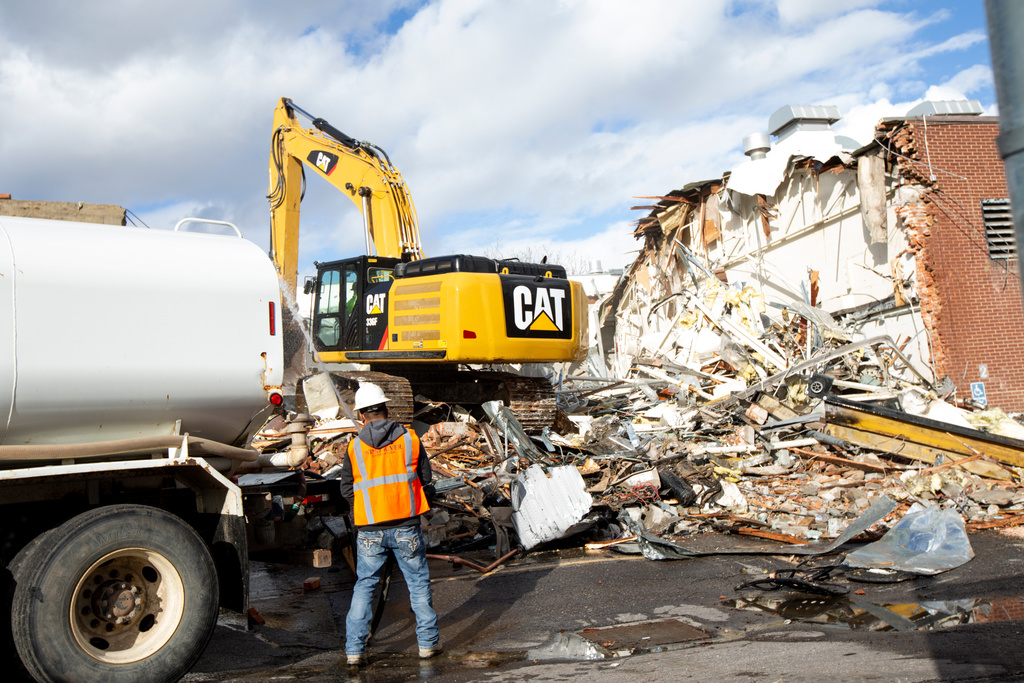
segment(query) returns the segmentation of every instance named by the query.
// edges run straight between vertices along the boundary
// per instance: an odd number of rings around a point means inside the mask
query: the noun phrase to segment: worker
[[[363,382],[356,391],[354,407],[363,426],[349,445],[347,463],[341,474],[341,492],[349,502],[356,531],[356,581],[346,621],[346,655],[348,665],[361,666],[367,662],[365,648],[370,635],[373,596],[389,554],[393,555],[404,576],[417,624],[416,631],[420,658],[427,659],[440,653],[438,619],[433,607],[425,544],[419,516],[430,509],[423,488],[431,483],[432,476],[429,460],[416,434],[388,418],[387,397],[377,385]]]

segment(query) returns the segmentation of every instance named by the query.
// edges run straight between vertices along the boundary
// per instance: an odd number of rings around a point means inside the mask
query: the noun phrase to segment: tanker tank
[[[278,278],[264,251],[242,237],[0,216],[0,446],[85,443],[184,433],[229,444],[237,443],[268,408],[270,394],[280,388],[283,368]]]

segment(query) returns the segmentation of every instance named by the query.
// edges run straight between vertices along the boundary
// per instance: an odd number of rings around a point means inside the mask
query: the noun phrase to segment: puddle
[[[751,599],[743,598],[723,601],[723,605],[736,609],[769,613],[796,622],[858,630],[887,631],[906,631],[929,630],[976,623],[1024,620],[1024,596],[948,601],[923,601],[915,603],[876,603],[854,596],[808,596],[781,598],[759,596]]]
[[[540,647],[531,649],[525,652],[524,660],[593,660],[614,657],[613,653],[576,633],[570,632],[562,632],[557,634],[546,644]]]

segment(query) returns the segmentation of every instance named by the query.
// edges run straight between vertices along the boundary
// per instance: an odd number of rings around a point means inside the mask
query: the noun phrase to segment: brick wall
[[[897,212],[905,225],[912,249],[917,253],[918,290],[924,323],[931,333],[933,361],[938,376],[948,375],[956,385],[959,397],[970,397],[970,382],[984,381],[989,405],[1011,412],[1024,412],[1024,309],[1017,261],[993,260],[988,257],[980,200],[1008,197],[1003,165],[994,141],[999,132],[998,121],[987,117],[930,117],[908,120],[905,126],[889,133],[891,148],[910,159],[896,158],[903,182],[924,186],[923,202],[900,207]],[[987,366],[987,379],[980,376],[980,365]]]

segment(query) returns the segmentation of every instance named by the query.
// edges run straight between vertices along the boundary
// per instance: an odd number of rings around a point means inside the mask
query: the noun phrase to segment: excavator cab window
[[[337,348],[342,341],[343,330],[352,326],[349,322],[353,320],[359,295],[358,288],[358,272],[354,264],[345,264],[340,267],[322,271],[319,277],[320,284],[315,307],[315,331],[317,340],[326,348]]]
[[[373,285],[385,282],[392,281],[394,269],[392,268],[371,267],[367,268],[367,283]]]

